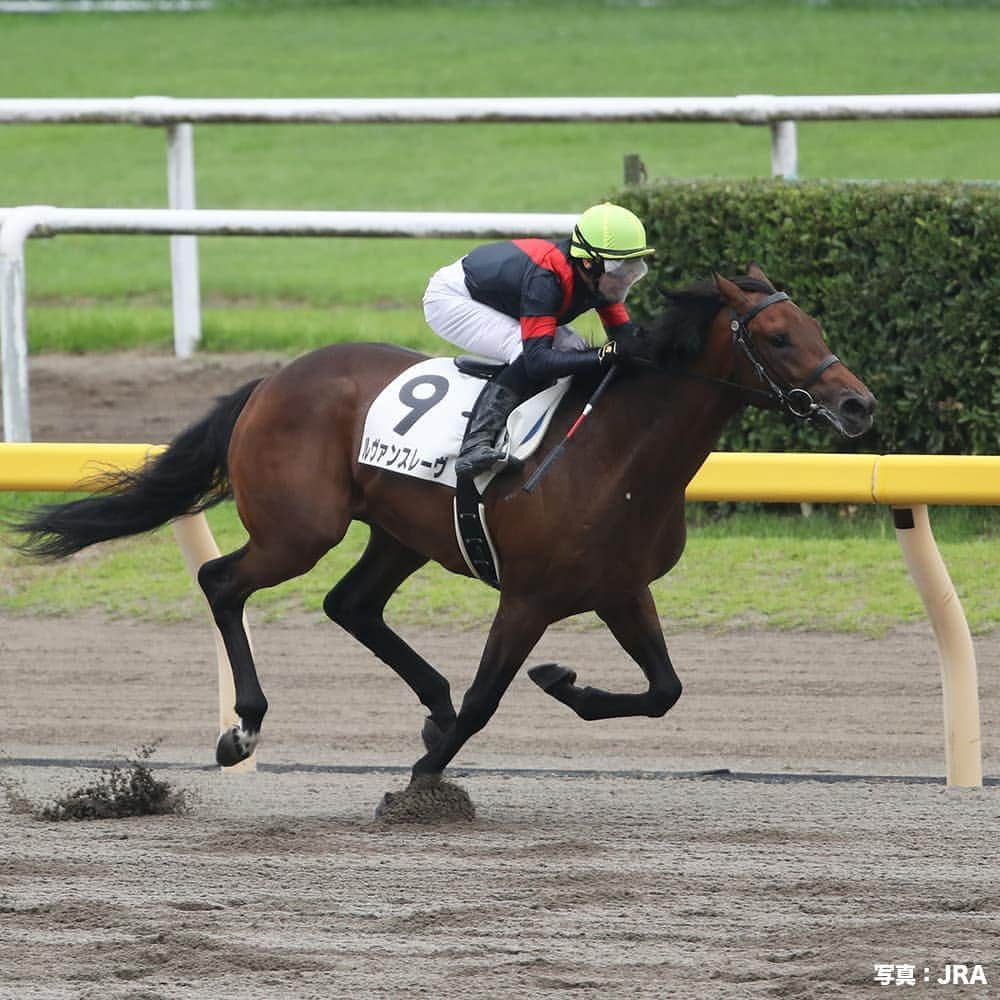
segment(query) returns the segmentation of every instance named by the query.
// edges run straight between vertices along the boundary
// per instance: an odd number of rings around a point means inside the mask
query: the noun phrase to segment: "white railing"
[[[771,128],[771,174],[794,179],[798,171],[796,121],[821,121],[1000,117],[1000,93],[822,96],[739,95],[731,97],[375,98],[268,99],[178,99],[164,96],[65,99],[39,98],[0,99],[0,124],[125,124],[167,127],[168,206],[177,210],[196,208],[192,124],[277,123],[321,124],[606,122],[730,122]],[[200,302],[196,240],[189,235],[175,235],[171,243],[175,342],[182,348],[200,341]]]
[[[521,236],[526,232],[537,236],[562,238],[570,233],[577,218],[573,215],[529,213],[471,213],[267,211],[138,209],[79,209],[42,206],[26,206],[0,210],[0,350],[5,440],[12,442],[31,441],[27,356],[25,242],[29,237],[73,233],[220,235],[382,237],[445,237],[499,239]],[[193,343],[179,343],[175,326],[175,340],[178,356],[190,355]]]
[[[994,117],[1000,114],[1000,93],[988,93],[813,96],[741,95],[730,97],[679,97],[341,98],[288,99],[135,97],[131,98],[0,98],[0,123],[127,123],[145,125],[165,125],[181,123],[322,123],[632,121],[726,121],[762,125],[783,120],[832,120]]]

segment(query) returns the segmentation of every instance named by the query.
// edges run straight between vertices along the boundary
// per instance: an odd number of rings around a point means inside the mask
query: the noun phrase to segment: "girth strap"
[[[497,555],[485,522],[485,508],[473,480],[463,476],[458,476],[454,506],[456,534],[462,555],[470,569],[479,579],[498,590],[500,589],[500,578]]]

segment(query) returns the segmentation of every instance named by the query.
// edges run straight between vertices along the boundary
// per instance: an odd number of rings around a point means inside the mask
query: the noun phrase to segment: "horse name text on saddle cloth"
[[[366,415],[359,456],[360,463],[453,487],[457,486],[454,465],[471,411],[484,384],[483,380],[460,372],[451,358],[433,358],[408,368],[387,385],[374,400]],[[570,382],[568,376],[521,404],[510,416],[507,425],[510,454],[522,461],[536,450]],[[489,470],[475,480],[481,490],[495,474]]]

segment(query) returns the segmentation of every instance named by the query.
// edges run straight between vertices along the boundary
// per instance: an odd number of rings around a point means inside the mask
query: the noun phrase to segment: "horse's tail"
[[[114,470],[100,476],[100,489],[91,496],[65,503],[39,507],[27,518],[11,526],[28,537],[16,547],[25,554],[52,559],[65,557],[95,543],[149,531],[177,517],[205,510],[230,496],[227,466],[227,453],[234,426],[259,379],[222,398],[204,418],[179,434],[165,450],[136,471]]]

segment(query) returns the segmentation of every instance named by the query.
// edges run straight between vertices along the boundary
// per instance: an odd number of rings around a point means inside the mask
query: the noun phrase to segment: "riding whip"
[[[586,418],[590,414],[598,400],[608,387],[620,369],[620,365],[615,365],[608,370],[581,412],[560,443],[547,456],[522,487],[523,492],[531,494],[544,474],[561,454]]]

